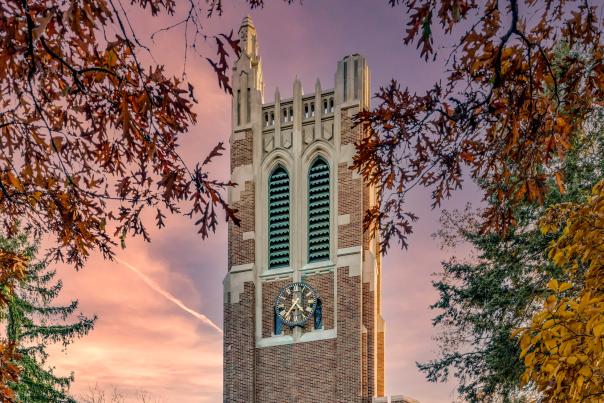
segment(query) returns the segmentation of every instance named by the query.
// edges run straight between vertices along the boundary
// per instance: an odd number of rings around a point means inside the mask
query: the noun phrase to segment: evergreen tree
[[[62,281],[56,279],[56,270],[49,269],[46,261],[35,261],[39,242],[29,243],[26,234],[20,234],[16,237],[6,238],[0,235],[0,250],[16,253],[27,258],[29,262],[24,278],[17,283],[6,304],[0,313],[0,323],[5,326],[5,333],[9,342],[17,345],[18,358],[16,363],[20,369],[18,381],[9,385],[16,392],[16,401],[25,403],[76,402],[68,393],[69,387],[74,378],[73,373],[68,376],[55,375],[53,368],[47,365],[47,348],[50,344],[59,343],[66,347],[76,338],[86,335],[93,327],[96,317],[89,318],[80,314],[75,316],[79,301],[75,300],[68,305],[57,305],[53,303],[62,289]]]
[[[604,175],[604,112],[599,112],[588,121],[582,134],[573,145],[572,151],[562,167],[565,177],[566,192],[561,193],[556,183],[550,183],[543,205],[525,204],[515,210],[516,224],[505,238],[495,234],[481,234],[471,211],[444,213],[443,227],[437,235],[450,247],[467,241],[474,249],[474,257],[464,260],[455,258],[443,263],[440,278],[432,283],[441,296],[432,307],[441,311],[432,322],[443,330],[438,339],[440,350],[439,358],[426,363],[418,363],[418,367],[425,373],[428,380],[435,382],[446,380],[451,374],[459,381],[458,391],[463,398],[472,402],[499,401],[507,402],[522,401],[531,396],[532,391],[520,388],[520,377],[524,371],[518,339],[512,336],[512,330],[526,324],[542,304],[535,302],[547,292],[546,285],[550,278],[564,279],[564,275],[547,257],[547,247],[556,234],[542,235],[536,223],[547,207],[563,202],[583,202],[590,193],[592,188]]]

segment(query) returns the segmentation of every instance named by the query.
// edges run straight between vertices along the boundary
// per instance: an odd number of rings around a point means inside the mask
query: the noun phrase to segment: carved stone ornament
[[[323,139],[328,140],[330,140],[333,136],[333,122],[324,122],[322,126],[322,135]]]
[[[287,130],[282,132],[281,143],[282,147],[285,148],[290,148],[292,144],[292,132],[291,130]]]
[[[271,132],[269,133],[265,133],[263,138],[264,148],[265,152],[271,152],[274,147],[274,134],[275,133]]]
[[[303,137],[304,143],[308,145],[309,144],[314,140],[314,125],[307,125],[303,126]]]

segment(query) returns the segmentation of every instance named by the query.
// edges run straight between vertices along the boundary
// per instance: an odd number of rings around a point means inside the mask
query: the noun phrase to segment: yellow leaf
[[[520,344],[520,345],[523,350],[527,350],[531,343],[531,339],[529,334],[528,333],[524,333],[521,339]]]
[[[576,388],[577,390],[581,390],[584,382],[584,380],[582,376],[578,376],[576,380]]]
[[[550,290],[558,292],[558,286],[559,288],[558,282],[556,279],[552,279],[548,282],[547,286]]]
[[[560,354],[563,356],[567,356],[572,350],[572,346],[571,342],[567,341],[565,342],[564,342],[560,348]]]
[[[557,343],[555,339],[548,339],[550,340],[546,340],[545,343],[546,347],[551,351],[553,350],[557,347]]]
[[[592,371],[590,367],[586,365],[584,366],[583,366],[579,372],[580,375],[582,375],[587,378],[591,377],[592,373]]]
[[[602,323],[593,327],[593,334],[597,337],[601,337],[604,332],[604,323]]]

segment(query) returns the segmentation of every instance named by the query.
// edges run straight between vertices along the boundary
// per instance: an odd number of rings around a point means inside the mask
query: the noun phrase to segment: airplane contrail
[[[118,258],[115,258],[116,260],[139,276],[149,287],[180,308],[214,329],[223,335],[223,330],[219,327],[206,316],[186,306],[182,301],[163,289],[155,282],[135,267],[128,263]]]

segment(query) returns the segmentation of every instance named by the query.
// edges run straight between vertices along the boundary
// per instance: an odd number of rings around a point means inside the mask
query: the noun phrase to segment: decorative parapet
[[[401,395],[392,395],[394,396],[386,397],[388,396],[382,397],[374,397],[373,399],[373,403],[419,403],[419,401],[410,397],[405,396]]]

